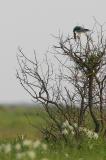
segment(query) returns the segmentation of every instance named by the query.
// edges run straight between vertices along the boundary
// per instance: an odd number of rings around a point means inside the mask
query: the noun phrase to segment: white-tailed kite
[[[80,26],[75,26],[77,27],[74,27],[73,31],[74,35],[74,39],[76,39],[76,34],[79,35],[82,33],[85,33],[91,30],[87,29],[86,29]]]

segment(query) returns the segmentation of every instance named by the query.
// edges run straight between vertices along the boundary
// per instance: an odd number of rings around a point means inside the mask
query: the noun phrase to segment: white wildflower
[[[36,156],[34,151],[28,151],[27,154],[29,158],[34,159],[35,157]]]
[[[43,143],[42,146],[43,149],[46,150],[47,150],[47,145]]]
[[[70,132],[72,133],[70,134],[75,135],[75,132],[73,131]]]
[[[23,145],[28,146],[32,145],[32,141],[31,140],[27,140],[27,139],[23,141]]]
[[[41,144],[40,140],[36,140],[33,144],[33,148],[35,148],[39,147],[40,143]]]
[[[63,128],[68,127],[70,126],[68,120],[66,120],[63,124],[62,126]]]
[[[87,134],[88,138],[91,138],[92,140],[93,136],[93,132],[89,130],[88,130],[86,134]]]
[[[65,157],[68,158],[69,156],[69,154],[67,153],[65,153]]]
[[[21,148],[21,146],[18,142],[15,146],[15,148],[18,152]]]
[[[6,154],[10,152],[11,150],[11,144],[6,144],[4,147],[4,151]]]
[[[22,159],[24,155],[23,153],[17,153],[16,155],[16,159]]]
[[[79,127],[79,131],[82,132],[84,128],[83,127]]]
[[[93,134],[93,138],[95,139],[99,139],[97,138],[99,137],[97,133],[94,132]]]
[[[88,129],[86,128],[82,128],[83,130],[83,132],[87,133],[88,131]]]
[[[62,134],[67,135],[68,133],[67,129],[63,129],[65,130],[62,130]]]
[[[78,127],[77,123],[74,123],[73,125],[76,129]]]
[[[73,127],[73,126],[69,125],[70,132],[71,130],[72,132],[74,128]]]

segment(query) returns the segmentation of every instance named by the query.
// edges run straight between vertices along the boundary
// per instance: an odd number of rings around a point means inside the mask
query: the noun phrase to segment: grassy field
[[[39,127],[38,128],[43,126],[41,125],[44,125],[45,121],[44,123],[45,112],[39,107],[23,107],[19,106],[15,107],[15,106],[10,107],[4,106],[5,107],[0,107],[0,140],[5,139],[12,139],[17,137],[18,136],[24,135],[29,138],[40,138],[41,135],[40,134],[38,129],[35,128]],[[32,127],[32,125],[35,125],[35,127]]]
[[[25,160],[106,160],[106,139],[104,139],[98,138],[97,140],[90,142],[92,141],[87,141],[85,140],[79,148],[76,144],[78,143],[74,143],[71,147],[71,145],[67,145],[63,142],[58,142],[57,144],[52,142],[45,142],[41,140],[41,134],[39,130],[36,128],[39,128],[45,125],[46,125],[45,120],[46,114],[42,108],[34,107],[36,108],[30,107],[20,107],[22,106],[14,107],[6,107],[1,106],[0,109],[0,160],[14,160],[18,159]],[[33,124],[36,127],[32,127]]]

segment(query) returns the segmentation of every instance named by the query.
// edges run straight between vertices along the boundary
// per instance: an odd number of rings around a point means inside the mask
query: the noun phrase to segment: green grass
[[[17,142],[11,142],[13,148],[11,152],[7,153],[4,152],[6,151],[1,150],[0,153],[0,159],[7,160],[16,160],[17,154],[18,153],[25,153],[25,156],[20,160],[29,160],[34,159],[28,157],[27,152],[32,151],[36,154],[36,159],[35,157],[34,160],[44,160],[45,157],[47,160],[106,160],[106,143],[101,140],[98,141],[93,143],[93,147],[91,148],[86,145],[86,143],[83,143],[82,147],[72,146],[74,147],[64,144],[66,143],[59,143],[54,145],[54,143],[47,143],[47,148],[45,151],[42,147],[42,145],[35,149],[32,149],[30,145],[25,147],[25,146],[21,148],[21,151],[15,151],[14,147]],[[7,144],[8,144],[8,141],[4,143]]]
[[[43,150],[41,146],[34,150],[34,149],[29,146],[27,147],[22,147],[20,151],[15,151],[14,147],[17,143],[22,144],[24,140],[20,137],[25,134],[25,139],[29,139],[33,142],[37,140],[37,139],[41,139],[41,134],[39,130],[36,128],[42,128],[42,126],[46,125],[45,120],[47,116],[43,109],[40,107],[34,107],[36,108],[30,107],[24,107],[18,106],[20,107],[0,107],[0,146],[2,146],[2,144],[11,144],[12,148],[11,152],[7,153],[0,147],[0,160],[16,160],[16,155],[18,152],[22,152],[22,153],[33,150],[36,154],[36,158],[33,159],[36,160],[42,160],[47,157],[47,160],[106,160],[106,139],[103,139],[99,138],[99,139],[89,143],[89,141],[83,141],[79,147],[76,142],[72,142],[72,145],[67,145],[63,142],[53,143],[55,142],[41,142],[47,144],[47,150]],[[26,157],[24,157],[20,160],[29,160],[32,158],[29,158],[26,154]],[[32,128],[31,124],[36,126]]]
[[[17,135],[24,135],[29,138],[39,138],[41,136],[37,128],[41,128],[44,123],[44,117],[46,113],[40,108],[24,107],[0,107],[0,139],[12,139],[17,137]],[[32,125],[36,126],[34,127],[30,126]]]

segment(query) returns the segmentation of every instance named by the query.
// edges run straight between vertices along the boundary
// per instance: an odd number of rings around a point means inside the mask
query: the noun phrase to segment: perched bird
[[[75,41],[76,39],[76,35],[80,35],[81,33],[85,33],[91,30],[87,29],[86,29],[80,26],[76,26],[77,27],[74,27],[73,31]]]

